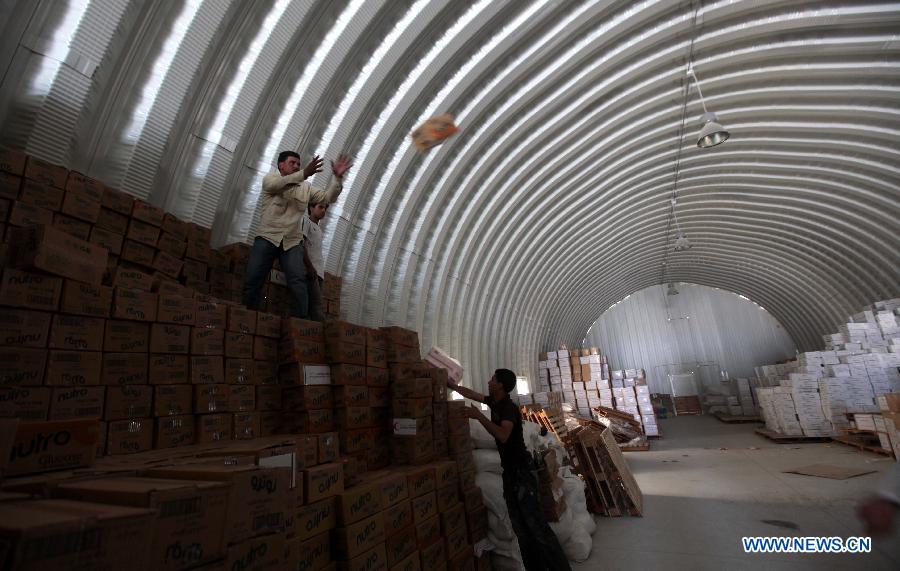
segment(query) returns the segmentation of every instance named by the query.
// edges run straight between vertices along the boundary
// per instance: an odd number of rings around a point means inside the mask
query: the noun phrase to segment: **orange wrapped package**
[[[413,141],[419,151],[424,151],[433,147],[439,144],[452,135],[456,133],[458,129],[454,122],[454,116],[447,114],[442,114],[428,119],[411,133]]]

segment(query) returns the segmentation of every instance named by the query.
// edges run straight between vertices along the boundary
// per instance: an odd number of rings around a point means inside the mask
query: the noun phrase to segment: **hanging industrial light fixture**
[[[701,117],[702,125],[697,142],[697,146],[701,148],[707,148],[719,145],[724,142],[729,138],[730,134],[718,121],[716,114],[707,110],[700,86],[699,80],[694,70],[692,64],[688,68],[688,75],[693,77],[697,87],[700,100],[705,114]]]
[[[670,282],[668,285],[667,294],[669,296],[674,296],[679,294],[679,291],[677,290],[674,282]]]
[[[677,199],[673,198],[670,201],[672,209],[672,213],[677,233],[674,242],[674,251],[678,252],[690,249],[692,245],[687,236],[681,229],[677,217],[676,209]]]

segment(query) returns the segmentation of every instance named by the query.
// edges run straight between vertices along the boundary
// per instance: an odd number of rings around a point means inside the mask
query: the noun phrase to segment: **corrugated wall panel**
[[[608,356],[612,369],[645,368],[652,392],[669,392],[666,374],[677,369],[697,371],[698,378],[713,382],[720,369],[732,377],[753,377],[753,367],[789,358],[795,354],[796,346],[784,328],[761,306],[728,291],[693,284],[677,283],[678,295],[667,296],[667,286],[662,285],[649,287],[633,294],[608,310],[593,324],[586,337],[585,346],[598,346]]]

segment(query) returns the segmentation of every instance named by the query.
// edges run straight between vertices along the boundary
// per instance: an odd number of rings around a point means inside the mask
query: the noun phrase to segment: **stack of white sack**
[[[470,429],[475,447],[476,483],[481,488],[488,513],[488,539],[496,547],[493,552],[492,563],[499,569],[522,569],[520,549],[511,524],[503,495],[502,470],[494,438],[476,421],[470,419]],[[554,434],[540,435],[541,427],[535,423],[523,422],[523,435],[526,447],[532,452],[552,449],[556,455],[559,468],[558,476],[563,480],[562,493],[565,498],[566,508],[558,522],[549,522],[570,562],[583,562],[589,557],[592,547],[592,535],[596,527],[593,517],[587,510],[584,484],[578,476],[574,474],[569,466],[564,466],[565,450]]]

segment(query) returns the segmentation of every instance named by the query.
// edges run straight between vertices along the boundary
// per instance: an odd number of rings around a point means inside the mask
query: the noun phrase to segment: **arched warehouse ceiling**
[[[900,294],[898,219],[900,212],[900,6],[897,2],[766,0],[684,2],[391,0],[5,0],[0,5],[4,33],[0,39],[2,143],[74,169],[213,228],[215,245],[248,240],[256,226],[255,206],[262,177],[281,148],[333,157],[345,150],[357,159],[326,228],[327,270],[344,276],[343,317],[369,325],[400,324],[421,331],[424,346],[437,344],[456,356],[479,378],[498,365],[533,371],[536,352],[562,341],[577,345],[603,310],[632,292],[666,281],[695,283],[734,291],[762,305],[781,322],[801,349],[818,349],[821,336],[865,303]],[[424,155],[413,148],[408,133],[426,117],[445,112],[455,115],[461,131]],[[708,107],[732,134],[725,144],[703,150],[695,146],[702,106],[687,69],[693,65]],[[689,251],[674,252],[673,195],[679,226],[694,245]]]

